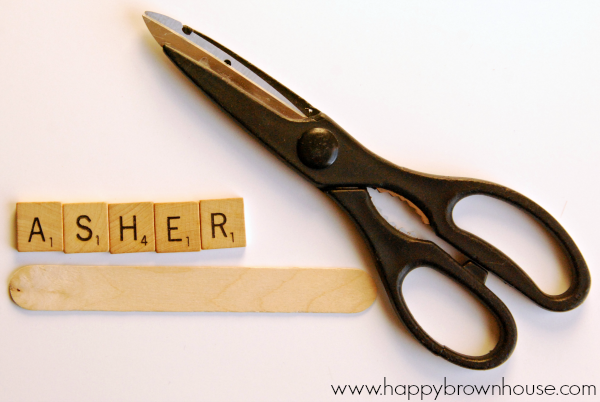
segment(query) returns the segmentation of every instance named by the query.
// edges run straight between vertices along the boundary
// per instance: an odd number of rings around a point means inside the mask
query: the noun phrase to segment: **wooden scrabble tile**
[[[200,201],[201,228],[202,238],[202,249],[232,248],[237,247],[246,247],[246,242],[243,198],[232,198],[230,199],[204,200]]]
[[[154,208],[156,243],[156,251],[160,253],[167,252],[177,252],[200,251],[201,247],[200,232],[199,202],[174,202],[172,203],[158,203],[154,204]]]
[[[63,204],[63,211],[64,249],[65,253],[78,253],[107,252],[109,248],[108,213],[107,203],[101,202],[95,203],[79,203]]]
[[[119,253],[147,252],[155,250],[154,225],[154,214],[152,202],[143,202],[139,203],[108,204],[110,240],[110,252],[114,254]]]
[[[32,202],[30,203],[17,203],[16,213],[17,221],[17,250],[21,252],[32,251],[63,251],[62,207],[60,202]]]

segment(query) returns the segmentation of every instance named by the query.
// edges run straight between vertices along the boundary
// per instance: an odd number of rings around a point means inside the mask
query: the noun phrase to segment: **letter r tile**
[[[104,201],[94,203],[79,203],[63,204],[64,249],[65,253],[80,253],[105,252],[109,251],[108,214],[107,205]]]
[[[121,253],[146,252],[155,251],[154,226],[154,214],[152,202],[109,204],[108,207],[110,239],[110,252],[114,254]]]
[[[156,251],[160,253],[169,252],[178,252],[201,251],[200,231],[199,202],[174,202],[172,203],[158,203],[154,204],[155,227],[156,241]]]
[[[246,241],[244,211],[243,198],[232,198],[230,199],[204,200],[200,201],[201,228],[202,238],[202,249],[232,248],[237,247],[246,247]]]
[[[17,203],[16,211],[17,229],[17,250],[21,252],[34,251],[63,251],[62,206],[60,202],[28,202],[26,203]]]

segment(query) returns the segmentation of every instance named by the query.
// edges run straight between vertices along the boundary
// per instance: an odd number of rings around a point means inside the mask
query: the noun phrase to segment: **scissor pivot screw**
[[[300,160],[308,167],[316,169],[323,169],[333,164],[338,156],[339,144],[334,134],[327,129],[319,128],[313,128],[302,134],[297,144],[297,150]]]

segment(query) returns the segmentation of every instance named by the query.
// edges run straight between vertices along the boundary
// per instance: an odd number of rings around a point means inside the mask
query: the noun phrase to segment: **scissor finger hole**
[[[426,224],[428,218],[407,200],[402,198],[395,194],[383,189],[377,189],[367,188],[368,192],[373,204],[380,215],[392,226],[399,231],[409,236],[420,239],[432,241],[454,258],[461,263],[467,262],[467,258],[449,244],[437,236],[429,224]]]
[[[462,200],[454,207],[453,216],[455,224],[461,228],[474,234],[493,245],[507,255],[529,275],[543,292],[550,294],[560,294],[568,289],[570,281],[569,264],[566,256],[554,238],[534,219],[530,215],[507,203],[489,196],[475,195]]]
[[[411,271],[404,280],[402,286],[402,292],[406,303],[412,315],[423,329],[437,342],[455,351],[466,355],[475,356],[485,355],[496,346],[499,338],[499,327],[494,317],[487,308],[465,289],[449,278],[433,269],[425,267],[421,267]]]

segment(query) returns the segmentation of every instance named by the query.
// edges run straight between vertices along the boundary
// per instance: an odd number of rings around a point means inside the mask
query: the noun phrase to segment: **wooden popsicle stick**
[[[33,310],[135,311],[190,312],[291,312],[354,313],[362,311],[372,304],[376,296],[376,287],[370,275],[363,270],[340,268],[260,268],[224,267],[81,266],[47,265],[28,265],[16,270],[10,279],[9,290],[13,301],[22,308]]]

